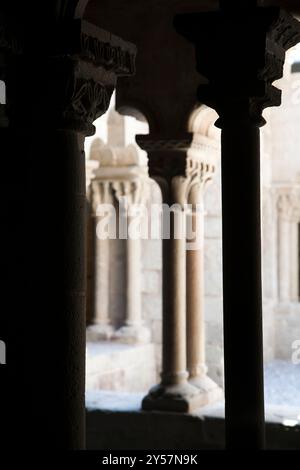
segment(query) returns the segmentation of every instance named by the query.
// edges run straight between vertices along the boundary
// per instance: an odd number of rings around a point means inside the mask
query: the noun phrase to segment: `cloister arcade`
[[[294,434],[266,420],[263,376],[264,360],[290,359],[291,345],[300,337],[299,306],[299,113],[299,60],[285,60],[300,41],[299,8],[293,1],[217,0],[206,1],[44,0],[42,7],[36,2],[11,0],[0,5],[0,129],[2,176],[0,185],[1,225],[2,313],[0,317],[0,342],[3,352],[0,364],[1,393],[0,408],[4,448],[18,441],[18,448],[66,450],[125,447],[160,449],[207,448],[262,449],[266,447],[297,446],[298,416]],[[138,388],[142,394],[138,407],[115,415],[100,408],[90,391]],[[123,220],[142,232],[153,225],[166,228],[164,217],[135,211],[137,205],[149,210],[154,204],[168,212],[169,237],[122,237]],[[217,402],[225,403],[225,415],[206,415],[203,410]],[[114,213],[118,222],[112,237],[100,237]],[[191,237],[181,230],[189,226]],[[109,107],[115,91],[115,106]],[[106,124],[97,120],[106,114]]]

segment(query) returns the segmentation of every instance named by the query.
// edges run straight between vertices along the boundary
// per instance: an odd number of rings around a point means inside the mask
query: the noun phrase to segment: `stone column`
[[[175,17],[176,30],[196,45],[197,69],[207,80],[207,84],[199,86],[198,97],[200,101],[216,109],[220,117],[216,125],[222,129],[222,203],[223,225],[223,284],[224,328],[225,398],[226,433],[226,448],[245,448],[256,449],[264,447],[264,402],[262,324],[261,261],[260,192],[260,126],[264,124],[261,111],[268,106],[281,105],[281,94],[271,83],[282,76],[285,55],[285,51],[300,40],[300,24],[290,15],[276,8],[258,8],[255,2],[220,1],[220,11],[204,13],[184,13]],[[243,44],[243,54],[235,54],[236,40]],[[218,57],[218,61],[212,61],[211,57]]]
[[[110,240],[109,233],[105,236],[98,232],[97,228],[104,220],[112,216],[105,210],[100,216],[101,205],[107,204],[107,210],[113,203],[113,198],[111,184],[107,181],[101,181],[94,179],[92,183],[91,194],[93,209],[93,215],[95,222],[94,226],[95,232],[94,269],[94,312],[93,323],[87,328],[87,340],[92,341],[109,340],[113,333],[113,328],[110,323],[109,313],[110,299],[110,285],[109,280],[110,258]],[[109,224],[109,220],[106,220]]]
[[[114,334],[114,338],[126,343],[147,343],[150,339],[150,330],[144,326],[142,317],[141,278],[142,273],[141,264],[142,259],[141,244],[141,228],[143,212],[143,206],[146,200],[147,180],[142,171],[136,179],[119,182],[115,181],[113,185],[117,199],[126,212],[127,233],[126,248],[126,316],[124,320],[124,325]],[[137,228],[137,233],[134,229]]]
[[[293,199],[293,205],[291,217],[290,238],[290,262],[291,266],[290,273],[290,284],[291,290],[290,294],[292,302],[299,302],[299,219],[299,204],[297,194]]]
[[[111,261],[109,257],[109,240],[97,240],[98,250],[96,263],[98,267],[95,283],[95,301],[98,306],[98,326],[93,326],[89,331],[99,330],[99,321],[106,332],[101,335],[102,339],[107,338],[117,339],[126,343],[148,342],[150,338],[150,330],[143,325],[141,297],[141,260],[142,256],[141,249],[141,233],[135,234],[128,233],[128,228],[138,227],[142,223],[143,207],[148,197],[148,173],[146,156],[133,145],[123,147],[104,145],[98,152],[99,167],[94,173],[93,189],[94,211],[99,204],[106,202],[112,203],[116,201],[119,203],[118,220],[119,226],[115,228],[114,238],[116,243],[121,239],[126,238],[126,272],[126,314],[123,326],[114,332],[108,324],[109,320],[108,306],[110,291],[108,283],[109,266]],[[95,338],[100,337],[97,332]]]
[[[42,21],[26,26],[24,53],[10,63],[7,91],[10,125],[15,155],[20,164],[15,172],[20,172],[24,184],[19,188],[18,199],[22,202],[19,216],[18,245],[14,245],[16,234],[6,249],[11,252],[17,247],[19,259],[14,276],[9,279],[11,289],[15,288],[15,296],[22,298],[22,308],[11,297],[10,329],[13,340],[7,349],[11,377],[10,388],[12,395],[7,405],[12,423],[18,422],[22,443],[26,448],[32,447],[32,442],[38,449],[67,450],[83,449],[85,445],[85,263],[85,215],[86,205],[84,137],[94,133],[93,121],[107,110],[118,75],[130,75],[133,71],[135,47],[123,42],[109,33],[79,20],[60,20],[53,24],[46,24]],[[19,396],[21,386],[22,406],[16,406],[16,389]]]
[[[263,299],[265,303],[264,305],[272,310],[272,318],[273,316],[274,303],[277,303],[278,293],[278,250],[277,246],[278,234],[278,213],[276,196],[273,188],[269,187],[265,187],[262,196],[262,217],[263,223],[262,227],[263,231],[262,241],[263,253],[262,259],[263,263]]]
[[[299,282],[298,278],[299,274],[298,266],[299,262],[298,245],[298,223],[294,218],[291,223],[290,237],[291,257],[291,269],[290,273],[291,277],[291,290],[290,294],[292,302],[298,302],[299,298]]]
[[[201,394],[204,405],[222,398],[222,392],[215,382],[207,376],[207,369],[205,357],[205,324],[204,301],[205,292],[204,281],[204,222],[205,218],[204,201],[204,193],[207,183],[212,179],[214,171],[214,165],[201,160],[190,158],[187,165],[187,174],[191,181],[188,193],[187,201],[189,205],[187,215],[188,221],[186,251],[186,271],[187,275],[186,282],[187,334],[187,368],[189,375],[189,382],[198,388]],[[188,235],[191,229],[191,236]]]
[[[169,221],[169,236],[163,232],[163,326],[162,363],[161,382],[150,390],[147,396],[143,399],[142,406],[144,410],[159,410],[185,412],[190,412],[202,405],[202,398],[199,390],[188,382],[186,339],[186,236],[184,228],[186,224],[186,215],[185,206],[189,181],[186,177],[186,165],[187,151],[190,145],[192,136],[188,134],[179,138],[169,139],[154,135],[138,136],[138,144],[148,151],[150,176],[155,178],[161,189],[164,206],[163,219],[163,225],[166,230]],[[172,165],[168,164],[172,160]]]
[[[279,196],[278,203],[278,239],[279,261],[279,299],[280,303],[285,304],[289,303],[291,299],[291,286],[290,282],[291,276],[291,260],[292,262],[291,253],[291,225],[290,220],[291,206],[291,202],[288,194],[283,194]]]

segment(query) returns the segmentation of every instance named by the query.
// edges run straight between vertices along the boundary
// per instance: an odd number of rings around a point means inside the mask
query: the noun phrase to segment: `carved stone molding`
[[[102,67],[107,70],[112,71],[119,76],[129,76],[135,74],[135,67],[136,47],[132,44],[124,41],[120,38],[86,21],[77,19],[63,23],[53,39],[49,44],[49,53],[60,56],[65,55],[70,55],[84,61],[92,62],[95,67]]]

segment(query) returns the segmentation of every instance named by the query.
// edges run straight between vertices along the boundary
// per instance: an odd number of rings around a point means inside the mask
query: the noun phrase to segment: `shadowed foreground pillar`
[[[224,310],[225,388],[225,403],[227,434],[227,445],[231,447],[242,446],[262,447],[264,442],[264,410],[263,377],[262,318],[261,265],[260,180],[260,133],[258,125],[248,116],[243,118],[236,109],[236,119],[222,122],[222,204],[223,226],[223,288]],[[239,167],[239,175],[233,186],[232,179],[238,160],[242,158]],[[240,321],[243,325],[243,334],[240,329]]]
[[[300,41],[300,30],[298,22],[289,15],[276,8],[256,8],[256,2],[239,3],[222,1],[220,11],[214,12],[177,15],[175,25],[178,32],[196,45],[197,70],[208,79],[208,84],[200,86],[198,90],[199,100],[215,109],[220,117],[217,124],[222,130],[222,200],[223,222],[223,272],[224,328],[225,392],[226,435],[226,448],[246,448],[259,449],[264,447],[264,409],[261,274],[260,179],[260,126],[264,123],[262,112],[265,107],[280,105],[280,92],[272,86],[272,81],[281,78],[286,50]],[[237,43],[244,46],[239,50]],[[211,59],[218,56],[218,60]]]
[[[34,37],[24,36],[24,53],[9,63],[7,88],[9,127],[14,140],[15,156],[23,165],[16,165],[16,173],[25,168],[19,193],[21,220],[18,243],[8,245],[8,251],[16,249],[22,261],[11,282],[15,282],[16,296],[23,295],[17,310],[13,302],[9,328],[12,340],[9,345],[10,391],[10,421],[18,426],[21,446],[43,448],[54,450],[81,449],[85,447],[85,301],[85,213],[86,209],[84,137],[94,133],[93,121],[106,111],[118,76],[133,74],[135,47],[100,29],[79,20],[58,23],[54,30],[46,28]]]

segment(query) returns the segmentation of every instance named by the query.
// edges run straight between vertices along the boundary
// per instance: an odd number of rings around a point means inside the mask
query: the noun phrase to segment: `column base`
[[[134,326],[124,326],[117,330],[114,334],[112,339],[117,340],[123,343],[130,344],[145,343],[149,343],[151,338],[150,332],[148,328],[141,326],[140,327]]]
[[[166,385],[160,384],[152,388],[142,402],[142,409],[146,411],[172,411],[176,412],[189,413],[201,407],[203,399],[197,388],[186,382],[187,383],[172,385]]]
[[[224,398],[224,394],[222,389],[210,378],[206,374],[201,376],[197,376],[189,379],[189,383],[193,386],[197,388],[202,398],[202,402],[201,407],[206,405],[211,404]]]
[[[108,325],[100,325],[94,324],[96,325],[91,325],[87,328],[86,333],[87,341],[94,342],[98,341],[109,340],[113,336],[114,330],[112,326]]]

